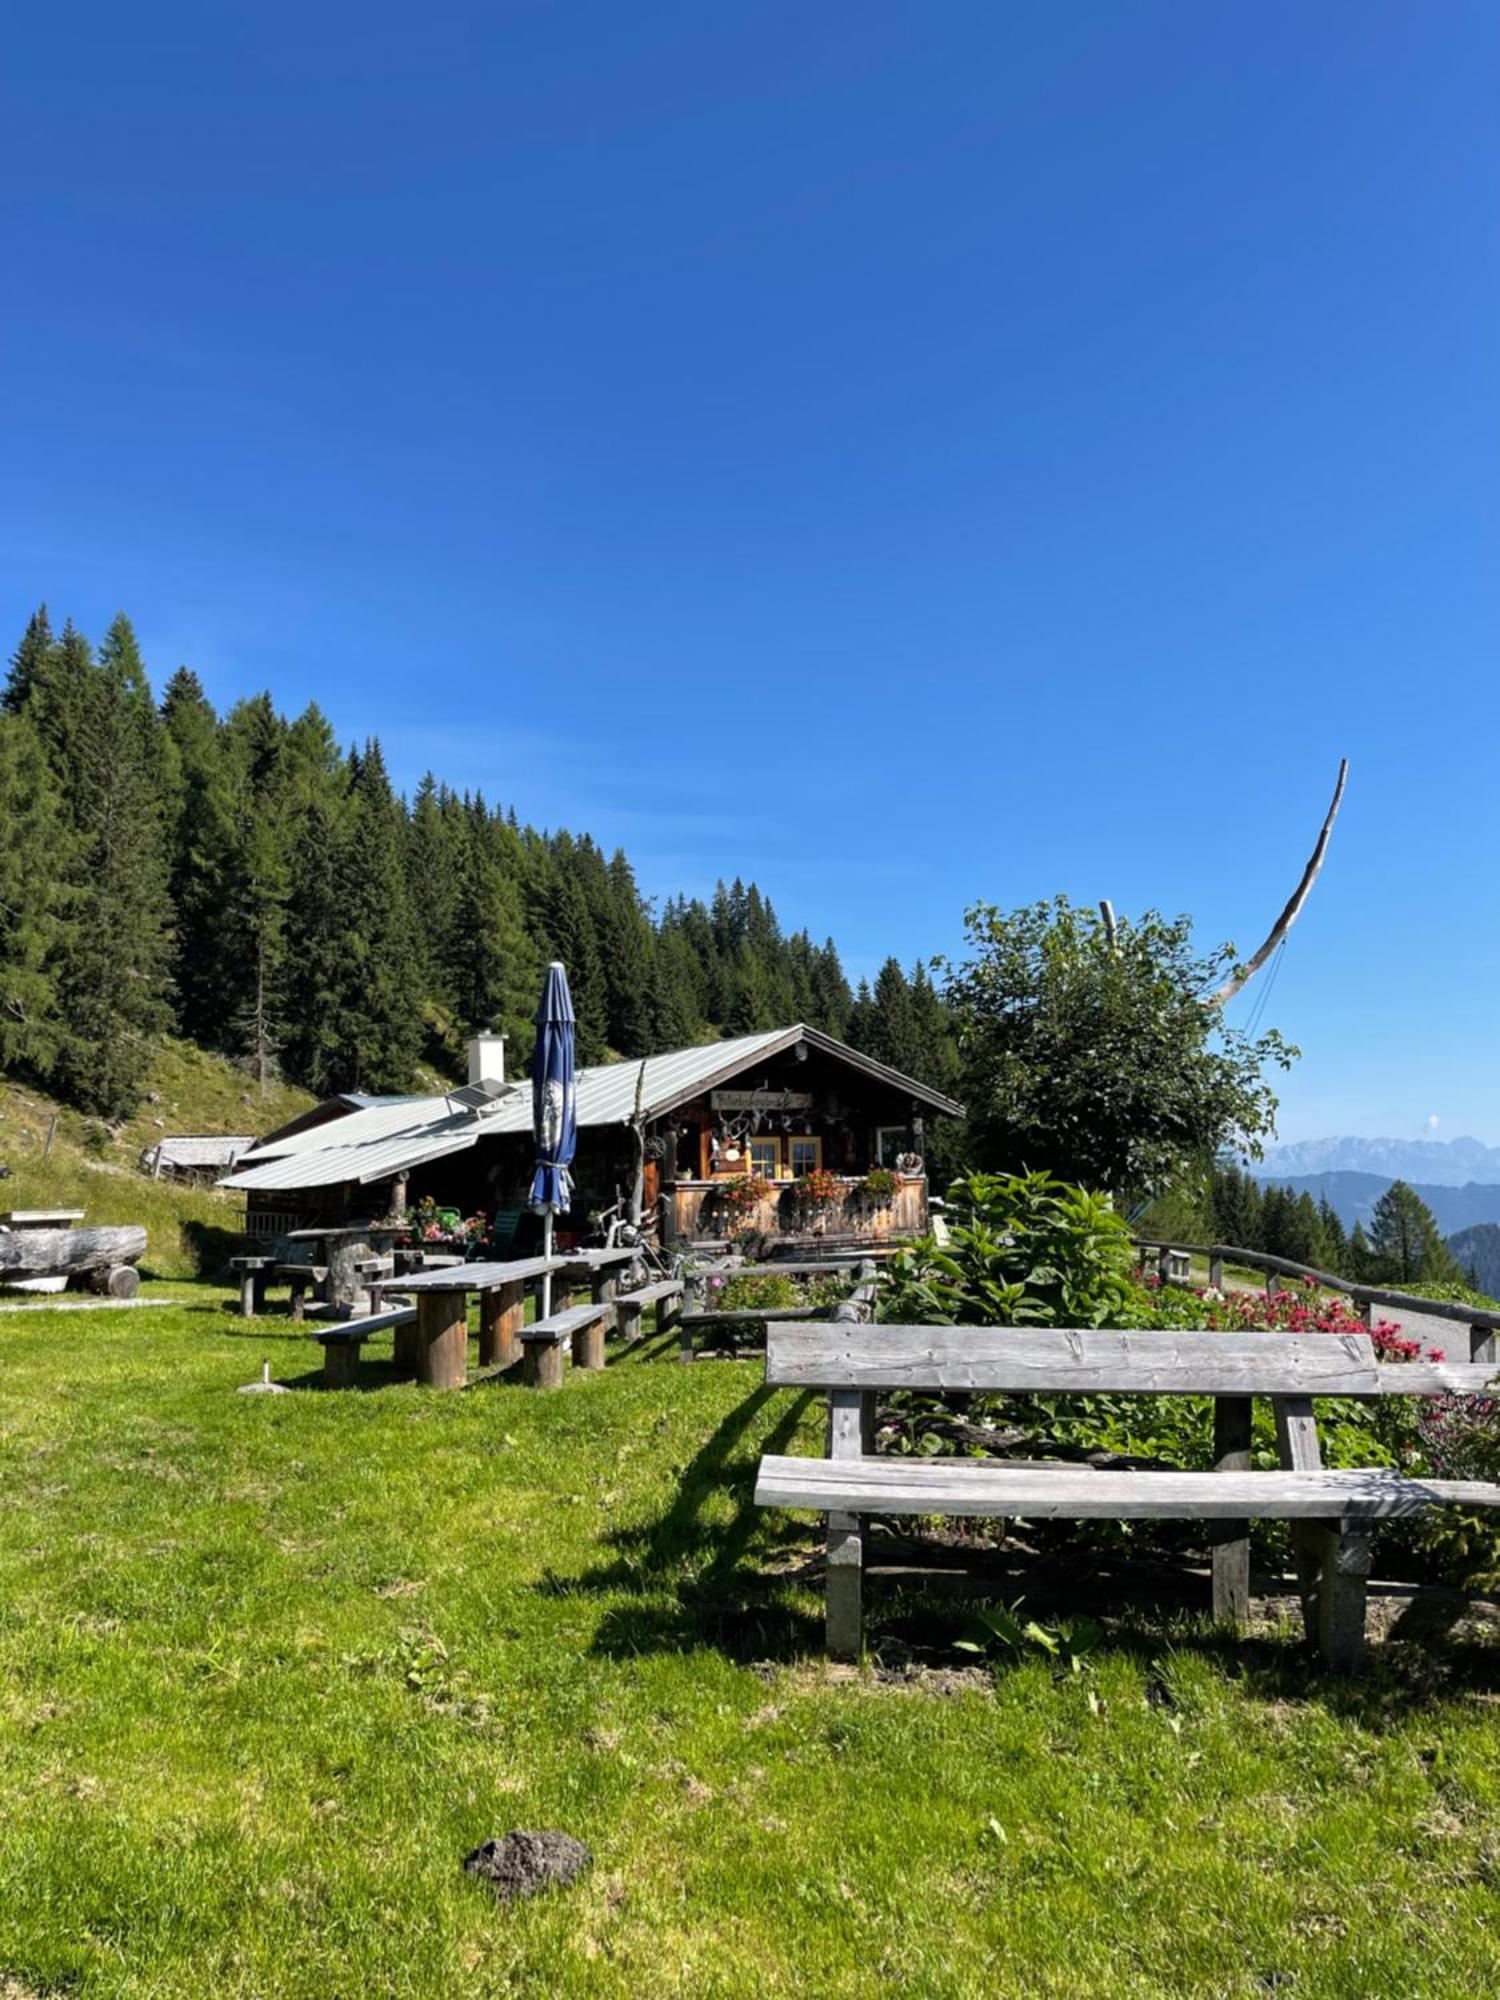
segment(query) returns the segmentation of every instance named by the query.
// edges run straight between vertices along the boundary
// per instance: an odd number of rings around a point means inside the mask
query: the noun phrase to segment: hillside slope
[[[1354,1171],[1334,1171],[1296,1176],[1273,1174],[1258,1166],[1252,1169],[1256,1181],[1289,1189],[1293,1194],[1310,1193],[1316,1203],[1325,1195],[1347,1229],[1359,1220],[1368,1231],[1375,1205],[1393,1182],[1390,1176]],[[1500,1185],[1473,1183],[1460,1187],[1431,1183],[1410,1183],[1433,1214],[1444,1235],[1481,1223],[1500,1222]]]
[[[243,1210],[243,1198],[208,1188],[190,1188],[151,1179],[138,1167],[141,1153],[163,1136],[187,1133],[257,1133],[270,1130],[315,1101],[302,1090],[281,1086],[264,1094],[235,1066],[190,1044],[169,1039],[157,1046],[146,1097],[137,1117],[113,1127],[69,1109],[31,1087],[0,1078],[0,1162],[8,1171],[0,1186],[0,1208],[81,1207],[92,1224],[143,1223],[149,1234],[145,1269],[161,1276],[181,1276],[218,1267]]]

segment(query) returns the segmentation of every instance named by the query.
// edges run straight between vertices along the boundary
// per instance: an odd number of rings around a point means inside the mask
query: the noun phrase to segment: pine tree
[[[574,867],[571,841],[558,854],[554,889],[545,923],[549,957],[561,960],[567,971],[576,1016],[577,1058],[580,1064],[594,1064],[605,1060],[608,1048],[608,1016],[607,993],[594,929],[588,905]]]
[[[170,1024],[171,909],[161,796],[162,758],[155,710],[117,643],[99,667],[69,626],[36,693],[35,704],[54,743],[53,765],[62,764],[77,837],[74,849],[75,923],[63,959],[59,991],[67,1032],[56,1064],[56,1079],[71,1100],[106,1117],[126,1117],[136,1106],[152,1056],[152,1040]]]
[[[1373,1264],[1381,1276],[1404,1286],[1420,1279],[1443,1283],[1462,1282],[1459,1266],[1443,1240],[1430,1209],[1406,1182],[1396,1179],[1379,1199],[1371,1216],[1370,1247]]]
[[[379,744],[372,739],[350,763],[351,821],[344,886],[345,961],[343,1087],[384,1092],[408,1090],[421,1048],[423,1028],[418,949],[402,863],[402,810],[392,790]]]
[[[38,681],[46,677],[55,645],[46,605],[42,604],[32,616],[11,660],[9,674],[0,701],[0,710],[17,715],[27,710],[31,704]]]
[[[0,905],[0,1070],[46,1080],[60,1052],[63,1036],[59,984],[60,961],[68,939],[67,833],[40,741],[25,714],[0,714]]]
[[[512,867],[512,835],[502,819],[490,814],[480,797],[466,806],[464,836],[453,879],[453,905],[443,966],[445,984],[465,1033],[494,1027],[508,1037],[510,1071],[520,1074],[529,1056],[535,1006],[541,983],[541,959],[526,930],[519,884]]]
[[[1325,1193],[1320,1199],[1318,1213],[1328,1263],[1325,1268],[1333,1275],[1352,1275],[1348,1270],[1348,1238],[1340,1217]]]
[[[233,844],[233,819],[217,717],[196,675],[182,667],[170,679],[161,702],[170,896],[175,914],[174,984],[182,1034],[207,1046],[223,1046],[228,996],[222,963],[222,941],[235,913],[226,908],[226,867]]]
[[[1361,1220],[1356,1219],[1349,1233],[1348,1244],[1347,1273],[1339,1273],[1357,1281],[1368,1281],[1372,1275],[1372,1255],[1367,1235]]]

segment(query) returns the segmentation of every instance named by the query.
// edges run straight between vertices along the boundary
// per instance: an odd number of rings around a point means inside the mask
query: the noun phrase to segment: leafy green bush
[[[878,1317],[891,1323],[1060,1325],[1087,1327],[1121,1324],[1138,1290],[1132,1281],[1135,1254],[1126,1224],[1103,1197],[1039,1172],[1015,1175],[971,1174],[954,1183],[947,1198],[954,1217],[947,1246],[927,1238],[893,1256],[885,1270]]]

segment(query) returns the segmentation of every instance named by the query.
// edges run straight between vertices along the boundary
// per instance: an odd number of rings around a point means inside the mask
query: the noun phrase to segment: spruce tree
[[[223,964],[226,929],[238,915],[226,907],[228,868],[233,842],[233,813],[217,716],[196,675],[182,667],[169,680],[161,703],[170,894],[175,916],[174,982],[179,1023],[183,1034],[209,1047],[222,1047],[230,997]]]
[[[1370,1234],[1370,1257],[1379,1274],[1393,1283],[1406,1285],[1420,1279],[1441,1283],[1461,1282],[1461,1273],[1456,1260],[1446,1246],[1430,1209],[1410,1185],[1397,1178],[1379,1199],[1372,1214]]]
[[[46,604],[33,613],[11,660],[9,673],[0,701],[0,709],[13,714],[23,713],[30,706],[37,683],[46,676],[55,645]]]
[[[64,1041],[59,980],[61,962],[68,939],[68,834],[40,741],[24,713],[0,714],[0,921],[0,1071],[48,1079]]]
[[[44,654],[31,648],[24,699],[18,708],[36,727],[66,819],[67,884],[70,924],[59,956],[58,991],[63,1030],[49,1078],[70,1101],[107,1117],[126,1117],[135,1107],[151,1060],[153,1038],[169,1025],[170,910],[162,801],[163,768],[158,725],[128,627],[117,620],[105,658],[97,664],[85,638],[69,621],[57,643]]]

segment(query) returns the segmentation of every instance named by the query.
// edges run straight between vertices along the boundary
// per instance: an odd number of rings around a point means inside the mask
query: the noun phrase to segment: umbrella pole
[[[550,1207],[544,1215],[544,1256],[550,1260],[553,1253],[554,1216]],[[542,1318],[550,1317],[552,1292],[552,1274],[550,1269],[543,1273],[542,1287]]]

